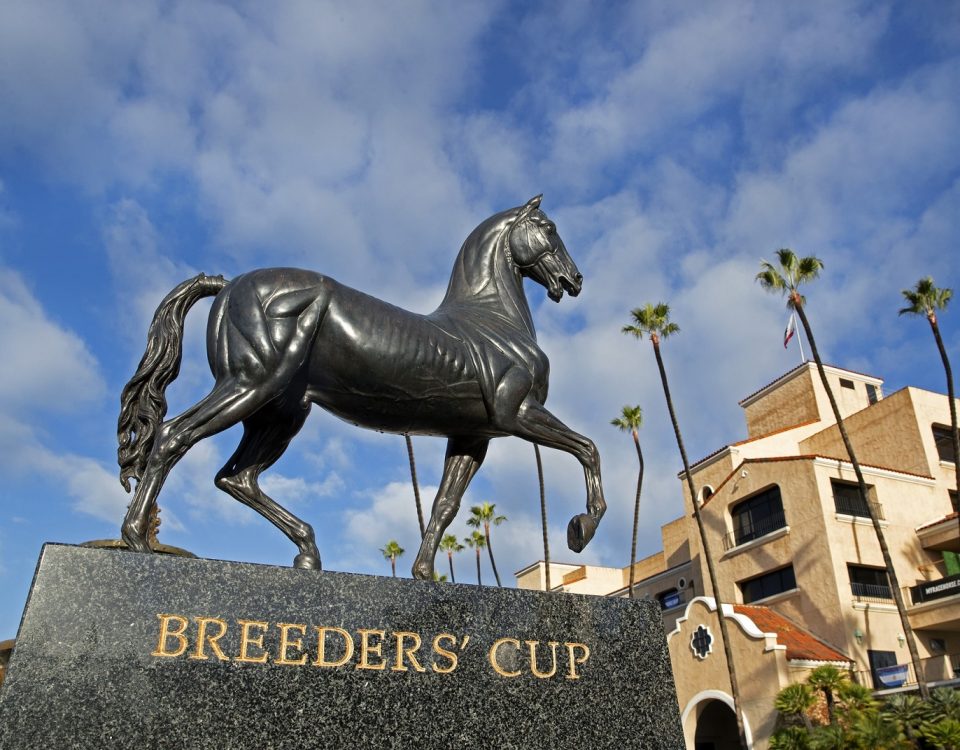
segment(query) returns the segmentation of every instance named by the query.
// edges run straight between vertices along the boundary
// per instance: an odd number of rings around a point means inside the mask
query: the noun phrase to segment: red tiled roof
[[[928,523],[921,526],[917,527],[916,531],[920,531],[940,524],[944,522],[958,518],[958,512],[954,511],[939,519]]]
[[[850,662],[851,658],[841,653],[784,616],[765,606],[733,604],[735,612],[749,617],[761,631],[776,634],[778,643],[786,647],[786,656],[788,660],[801,660],[835,662]]]

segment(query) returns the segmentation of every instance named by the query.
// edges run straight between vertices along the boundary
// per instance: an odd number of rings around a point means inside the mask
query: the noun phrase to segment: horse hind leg
[[[236,451],[216,476],[215,483],[217,487],[259,513],[276,526],[298,547],[299,552],[294,561],[294,567],[309,569],[321,569],[321,563],[313,529],[310,525],[291,513],[263,492],[258,483],[259,475],[281,457],[294,436],[299,432],[309,412],[309,408],[296,403],[285,409],[265,408],[244,422],[244,434]]]
[[[220,381],[208,395],[180,415],[164,423],[157,432],[156,439],[121,528],[121,535],[129,549],[140,552],[150,552],[147,536],[150,512],[156,502],[157,496],[169,472],[190,448],[202,439],[221,432],[248,417],[275,394],[266,390],[242,386],[232,378]]]

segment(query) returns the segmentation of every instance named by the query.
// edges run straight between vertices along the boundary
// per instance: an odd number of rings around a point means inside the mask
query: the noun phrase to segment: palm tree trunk
[[[498,587],[502,587],[501,581],[498,572],[494,559],[489,528],[489,523],[485,523],[484,526],[485,535],[488,554],[495,577],[496,582]]]
[[[418,483],[413,445],[409,434],[404,434],[405,439],[415,500],[416,508],[421,536],[422,539],[425,534],[425,526]]]
[[[637,430],[632,430],[632,434],[638,457],[639,467],[632,532],[631,552],[630,557],[629,590],[629,597],[634,598],[635,568],[640,502],[642,485],[644,473],[644,462],[638,435]]]
[[[480,556],[480,549],[477,547],[476,554],[477,578],[478,586],[481,585],[481,579]]]
[[[721,638],[729,675],[739,738],[742,750],[748,750],[749,746],[746,739],[740,695],[731,646],[713,559],[709,549],[708,540],[698,504],[687,457],[669,389],[668,381],[658,343],[654,340],[653,345],[666,400],[677,443],[682,460],[687,484],[701,541],[702,550],[705,559],[717,609]]]
[[[900,618],[902,630],[906,640],[921,696],[926,701],[929,695],[922,669],[913,631],[908,619],[902,593],[899,582],[875,505],[869,501],[867,487],[858,461],[824,369],[802,302],[796,299],[793,305],[799,316],[823,385],[828,397],[842,439],[856,477],[861,501],[868,510],[882,554],[891,590]]]
[[[391,556],[390,561],[391,559],[392,577],[396,577],[396,570],[395,563],[396,565],[396,560],[395,556]]]
[[[545,496],[545,488],[541,456],[538,444],[533,444],[535,453],[538,477],[543,540],[545,568],[545,591],[551,591],[550,562],[548,535],[547,510]]]
[[[958,425],[952,371],[948,357],[939,330],[935,317],[929,319],[942,360],[946,376],[951,422],[951,426],[954,456],[956,491],[960,499],[960,432],[958,432]]]
[[[448,560],[451,578],[451,582],[455,583],[454,569],[452,561],[452,552],[448,552]]]

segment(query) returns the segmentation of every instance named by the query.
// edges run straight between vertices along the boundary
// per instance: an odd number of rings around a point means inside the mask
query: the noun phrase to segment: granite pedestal
[[[0,700],[0,748],[297,748],[521,748],[526,749],[683,748],[683,740],[659,607],[656,603],[385,578],[52,545],[44,547]]]

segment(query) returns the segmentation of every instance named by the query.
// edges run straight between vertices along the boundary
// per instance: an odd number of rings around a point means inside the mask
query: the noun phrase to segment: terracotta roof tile
[[[788,660],[801,660],[835,662],[851,662],[850,658],[827,644],[784,616],[765,606],[734,604],[734,611],[749,617],[761,631],[776,634],[778,643],[786,647],[786,656]]]
[[[935,526],[944,522],[958,518],[959,513],[955,511],[948,514],[943,517],[931,522],[925,524],[916,528],[916,531],[919,531]]]

